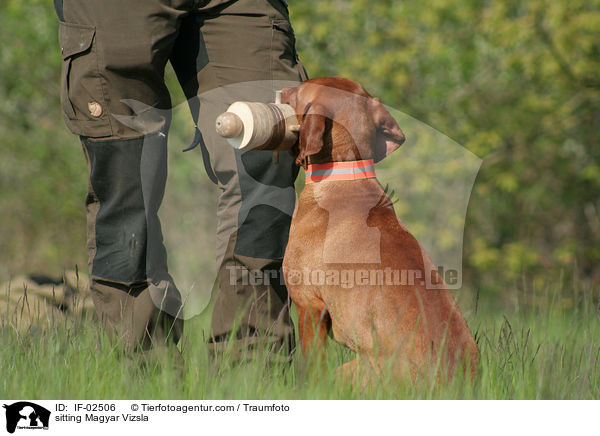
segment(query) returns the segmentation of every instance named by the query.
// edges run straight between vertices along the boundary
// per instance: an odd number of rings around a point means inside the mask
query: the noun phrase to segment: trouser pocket
[[[102,80],[99,73],[98,66],[97,51],[95,45],[96,30],[94,26],[63,22],[59,22],[59,41],[63,58],[62,71],[61,98],[63,117],[68,128],[74,133],[82,136],[95,137],[111,136],[112,132]]]

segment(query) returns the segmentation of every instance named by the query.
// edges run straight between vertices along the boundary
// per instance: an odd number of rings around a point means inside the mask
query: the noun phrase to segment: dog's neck
[[[324,181],[357,180],[372,178],[376,177],[373,158],[372,159],[362,160],[324,163],[314,164],[308,164],[306,170],[306,176],[305,183],[319,182]]]

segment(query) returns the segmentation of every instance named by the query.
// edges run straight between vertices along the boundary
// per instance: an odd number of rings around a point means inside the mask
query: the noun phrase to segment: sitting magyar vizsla
[[[450,378],[459,367],[474,376],[477,362],[477,345],[452,295],[417,241],[396,216],[392,203],[375,177],[373,165],[399,147],[405,140],[403,132],[379,100],[370,96],[360,85],[347,79],[329,77],[310,80],[294,88],[284,88],[281,101],[295,108],[300,126],[299,139],[292,152],[306,171],[306,184],[295,211],[283,264],[285,278],[289,293],[298,310],[300,340],[303,352],[308,353],[315,344],[319,347],[331,331],[335,340],[353,350],[377,373],[388,367],[393,367],[393,373],[414,376],[430,369]],[[342,373],[355,372],[358,361],[354,359],[343,366]]]

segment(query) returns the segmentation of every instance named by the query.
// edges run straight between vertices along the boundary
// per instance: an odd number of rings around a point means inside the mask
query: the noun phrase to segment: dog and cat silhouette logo
[[[2,405],[6,410],[6,429],[10,434],[14,433],[17,428],[22,429],[48,429],[50,416],[51,412],[45,408],[34,403],[22,401],[7,405]]]

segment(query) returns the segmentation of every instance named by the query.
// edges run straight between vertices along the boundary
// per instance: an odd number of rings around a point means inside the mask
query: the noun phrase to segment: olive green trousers
[[[293,186],[298,170],[290,156],[282,153],[279,163],[274,165],[270,151],[236,151],[214,132],[214,118],[236,100],[273,102],[274,91],[308,79],[295,50],[295,40],[285,0],[54,0],[59,20],[59,41],[63,59],[61,104],[65,123],[72,132],[80,136],[88,164],[89,184],[87,197],[88,245],[93,298],[99,315],[131,346],[150,347],[158,339],[179,341],[182,330],[182,303],[174,278],[169,275],[161,225],[158,216],[167,177],[166,143],[170,121],[171,100],[164,79],[165,64],[171,61],[197,126],[190,159],[202,158],[210,178],[218,185],[217,224],[218,293],[213,310],[211,348],[231,339],[246,344],[263,335],[274,348],[291,349],[294,333],[289,317],[289,300],[280,273],[295,197]],[[247,280],[250,274],[263,279]]]

